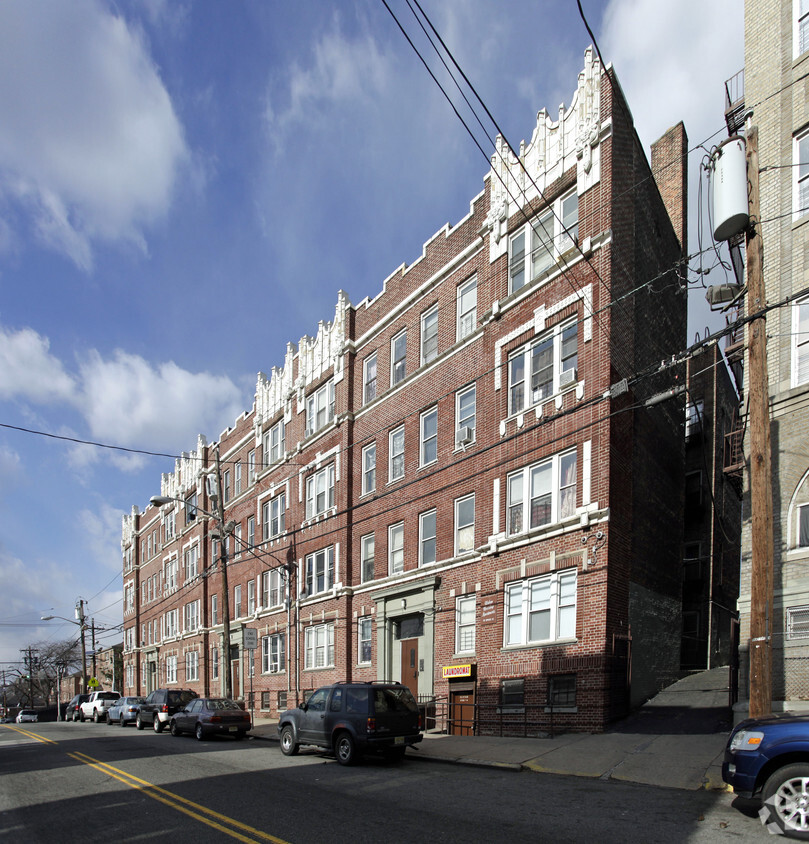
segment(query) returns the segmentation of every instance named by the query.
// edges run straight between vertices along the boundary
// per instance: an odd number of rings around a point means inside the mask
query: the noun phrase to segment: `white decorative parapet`
[[[180,458],[175,460],[175,471],[171,473],[163,473],[161,477],[161,495],[174,498],[182,498],[186,492],[195,486],[205,467],[204,458],[204,450],[207,446],[207,438],[199,433],[196,452],[183,452]]]
[[[579,195],[600,179],[599,143],[602,129],[600,115],[601,65],[591,46],[585,51],[584,66],[578,77],[578,86],[569,109],[559,105],[558,120],[553,121],[545,108],[538,112],[536,127],[529,143],[521,141],[518,159],[513,155],[502,135],[496,138],[490,177],[491,202],[487,223],[491,231],[490,249],[492,262],[503,253],[506,245],[503,237],[509,217],[544,193],[548,186],[576,164]]]

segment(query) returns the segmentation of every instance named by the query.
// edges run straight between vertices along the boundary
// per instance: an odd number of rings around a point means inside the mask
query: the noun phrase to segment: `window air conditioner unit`
[[[460,426],[456,432],[456,444],[460,446],[464,446],[473,442],[474,438],[474,432],[470,426]]]
[[[564,370],[560,376],[560,387],[564,387],[577,382],[577,371],[574,367],[573,369]]]

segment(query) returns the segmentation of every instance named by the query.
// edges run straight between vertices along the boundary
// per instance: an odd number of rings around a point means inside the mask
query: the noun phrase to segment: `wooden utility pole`
[[[216,520],[220,538],[219,542],[223,596],[223,665],[225,673],[225,697],[233,699],[232,668],[230,655],[231,639],[229,590],[227,574],[228,557],[227,548],[227,534],[224,510],[219,447],[217,445],[215,453],[215,464],[217,497],[214,503]]]
[[[750,444],[750,482],[752,534],[751,562],[750,667],[750,691],[749,712],[750,718],[770,714],[772,702],[773,548],[771,455],[766,336],[766,319],[764,314],[748,323],[748,389]],[[763,253],[759,195],[758,129],[753,125],[746,133],[746,148],[750,222],[746,236],[747,272],[747,298],[748,316],[762,310],[766,303],[763,275]]]

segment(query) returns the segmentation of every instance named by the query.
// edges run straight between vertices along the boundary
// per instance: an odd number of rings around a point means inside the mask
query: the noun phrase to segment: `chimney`
[[[687,254],[687,135],[682,121],[670,129],[651,146],[651,162],[652,172],[680,245],[683,257]]]

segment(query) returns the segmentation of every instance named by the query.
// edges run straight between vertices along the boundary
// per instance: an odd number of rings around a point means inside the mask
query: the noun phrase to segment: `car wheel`
[[[144,729],[144,725],[140,715],[139,713],[136,718],[136,726],[137,730],[142,730]]]
[[[336,738],[334,746],[334,751],[339,763],[346,766],[355,764],[357,755],[356,745],[351,735],[347,731],[342,731]]]
[[[195,738],[199,741],[203,741],[205,738],[205,734],[202,725],[198,723],[195,729]]]
[[[160,733],[163,731],[164,725],[157,714],[154,717],[152,726],[155,733]]]
[[[108,711],[106,714],[106,723],[107,725],[111,725],[112,724],[112,720]]]
[[[176,737],[181,735],[181,732],[177,726],[176,721],[172,720],[170,723],[170,731],[171,735]]]
[[[282,730],[280,738],[280,744],[283,755],[292,756],[297,754],[299,750],[299,746],[294,740],[294,732],[291,726],[287,725]]]
[[[93,722],[97,724],[100,723],[101,718],[99,710],[95,709],[93,713]]]
[[[767,780],[762,790],[763,811],[769,809],[769,816],[765,824],[770,830],[770,823],[776,823],[779,834],[784,833],[790,837],[809,840],[809,764],[792,764],[775,771]]]
[[[86,719],[85,720],[85,716],[83,710],[80,710],[80,715],[79,719],[81,723],[84,723]]]
[[[125,727],[126,725],[126,721],[122,713],[118,719],[118,723],[120,727]]]

